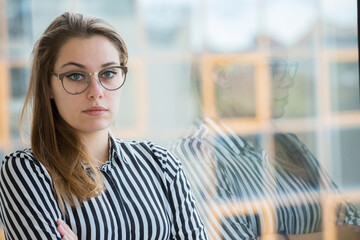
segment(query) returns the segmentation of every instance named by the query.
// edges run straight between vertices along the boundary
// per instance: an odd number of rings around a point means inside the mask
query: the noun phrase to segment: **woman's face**
[[[283,61],[284,66],[278,66],[279,69],[272,69],[273,73],[272,80],[272,118],[278,118],[284,115],[285,111],[285,107],[288,103],[289,93],[289,89],[293,86],[294,82],[292,75],[296,73],[296,70],[293,69],[298,67],[290,65],[285,61]]]
[[[59,78],[52,74],[50,94],[53,99],[62,118],[71,126],[76,129],[81,133],[92,133],[104,130],[108,130],[111,125],[114,121],[118,110],[120,94],[120,89],[113,91],[106,90],[100,83],[97,75],[91,75],[91,82],[89,86],[83,93],[76,95],[72,95],[65,91]],[[120,53],[113,43],[104,36],[96,35],[88,38],[78,37],[69,39],[60,49],[54,67],[54,73],[60,74],[71,71],[83,71],[91,73],[98,72],[107,67],[116,66],[120,66]]]

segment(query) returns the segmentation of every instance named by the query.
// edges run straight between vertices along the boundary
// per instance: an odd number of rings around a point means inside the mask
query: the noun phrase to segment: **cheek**
[[[68,118],[65,116],[67,115],[66,112],[70,110],[67,108],[65,103],[61,101],[57,101],[54,99],[55,100],[55,104],[58,111],[58,112],[63,119],[64,119]]]
[[[78,101],[71,96],[64,96],[60,94],[60,95],[55,93],[54,96],[54,101],[58,111],[60,115],[64,120],[68,122],[73,115],[74,117],[76,113],[76,109],[78,109]]]
[[[108,101],[108,105],[111,109],[111,110],[114,115],[115,118],[117,115],[120,103],[120,92],[112,92],[114,93],[110,95]]]

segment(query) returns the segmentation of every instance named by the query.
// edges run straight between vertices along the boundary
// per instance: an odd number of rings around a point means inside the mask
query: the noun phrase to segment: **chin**
[[[274,107],[272,111],[272,118],[277,119],[277,118],[281,118],[285,113],[284,107]]]
[[[110,128],[110,124],[106,123],[101,123],[103,124],[96,123],[98,124],[84,124],[80,126],[77,128],[80,132],[89,133],[100,132],[106,130],[108,130]]]

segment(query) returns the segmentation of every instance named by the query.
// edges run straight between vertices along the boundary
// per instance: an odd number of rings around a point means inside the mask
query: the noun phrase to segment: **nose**
[[[284,88],[289,88],[293,86],[294,85],[294,81],[293,78],[290,77],[288,72],[287,72],[282,80],[280,81],[279,86],[279,87]]]
[[[90,77],[90,84],[87,90],[87,97],[91,99],[95,99],[102,98],[104,95],[104,89],[101,84],[98,78],[97,74],[95,74]]]

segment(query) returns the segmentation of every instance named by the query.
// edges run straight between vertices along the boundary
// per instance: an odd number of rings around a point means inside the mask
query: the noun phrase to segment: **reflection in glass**
[[[144,1],[143,3],[143,9],[145,14],[146,22],[146,30],[150,43],[157,44],[166,45],[174,45],[179,38],[181,38],[181,32],[187,24],[187,18],[190,13],[190,7],[185,2],[179,1],[162,1],[156,2],[152,1],[148,2]]]
[[[358,43],[358,37],[356,25],[357,19],[357,2],[351,0],[333,1],[321,0],[321,5],[324,18],[323,23],[325,35],[325,41],[327,46],[340,48],[347,47],[356,47]]]
[[[269,153],[260,145],[259,141],[251,142],[240,136],[220,122],[209,119],[205,119],[196,124],[190,134],[178,141],[173,150],[183,163],[184,167],[189,179],[194,195],[198,202],[199,210],[202,215],[212,239],[254,239],[264,234],[295,234],[299,235],[313,233],[321,234],[323,211],[321,191],[338,192],[337,187],[305,145],[299,140],[295,134],[274,134],[274,151]],[[360,226],[360,212],[343,198],[339,195],[340,205],[336,213],[336,220],[339,225],[347,225]],[[350,226],[348,230],[353,234],[357,234]]]
[[[329,67],[330,71],[331,93],[331,105],[332,111],[336,112],[345,111],[358,110],[360,109],[359,88],[359,81],[358,62],[332,62]]]
[[[259,19],[256,12],[258,6],[256,1],[248,0],[222,0],[224,1],[211,0],[205,5],[206,17],[204,20],[205,25],[203,30],[205,35],[204,44],[212,52],[220,52],[224,53],[231,52],[239,52],[256,49],[257,42],[256,42],[259,32]]]
[[[301,59],[291,60],[298,62],[298,67],[295,76],[293,80],[293,85],[289,90],[289,96],[287,105],[285,107],[285,112],[283,118],[296,118],[303,117],[301,118],[311,117],[315,116],[316,112],[316,75],[316,71],[314,59]]]
[[[218,113],[218,117],[224,118],[245,117],[255,117],[255,103],[254,68],[251,66],[230,64],[228,65],[218,66],[214,68],[213,76],[215,84],[216,92],[216,105]]]
[[[360,167],[360,163],[359,159],[360,153],[360,128],[350,128],[346,129],[333,129],[330,136],[331,138],[331,159],[332,171],[331,175],[336,177],[336,183],[341,187],[345,189],[354,188],[359,187],[360,179],[359,171]]]
[[[321,237],[324,221],[323,214],[325,210],[321,198],[321,192],[331,192],[335,193],[340,202],[335,217],[339,225],[346,224],[346,230],[354,235],[358,234],[349,225],[360,226],[360,211],[344,197],[339,194],[339,188],[332,177],[320,164],[316,156],[317,151],[316,132],[311,134],[305,133],[301,135],[311,147],[304,144],[295,133],[282,133],[275,124],[279,121],[270,122],[274,134],[258,132],[253,135],[244,136],[241,132],[235,132],[228,126],[217,120],[206,118],[197,122],[190,133],[176,143],[174,151],[183,163],[195,196],[198,202],[212,238],[217,239],[255,239],[265,234],[295,234],[299,236],[314,233]],[[305,107],[303,112],[296,110],[299,116],[302,112],[306,118],[315,108],[306,108],[307,104],[313,105],[312,99],[306,99],[314,90],[314,65],[312,59],[289,60],[284,58],[269,61],[269,66],[271,73],[271,106],[272,118],[277,119],[285,116],[289,99]],[[216,88],[216,98],[218,117],[225,119],[229,116],[240,120],[242,115],[233,113],[244,111],[249,104],[247,98],[238,93],[244,91],[243,95],[249,96],[255,92],[255,88],[250,92],[249,87],[253,81],[252,67],[233,63],[229,60],[228,64],[219,65],[214,64],[212,77]],[[226,115],[221,109],[230,109],[230,114]],[[244,107],[239,103],[245,102]]]
[[[128,0],[124,1],[108,0],[104,1],[86,0],[65,1],[23,0],[7,0],[7,10],[9,42],[11,99],[0,103],[9,105],[9,113],[0,112],[10,117],[11,138],[5,142],[16,148],[14,141],[18,136],[17,119],[27,85],[28,74],[26,70],[31,49],[33,36],[39,35],[45,28],[44,23],[65,10],[83,11],[104,17],[118,29],[128,43],[130,59],[142,62],[144,66],[135,65],[124,87],[128,89],[122,92],[120,109],[115,128],[129,128],[131,133],[140,138],[145,137],[161,140],[177,136],[195,117],[203,114],[200,101],[203,88],[200,80],[193,83],[197,86],[197,97],[191,96],[189,66],[196,62],[201,66],[201,60],[207,58],[208,54],[217,55],[229,54],[241,57],[254,53],[266,56],[269,52],[277,52],[285,46],[290,50],[285,58],[289,64],[294,61],[298,62],[296,74],[290,81],[279,81],[284,88],[273,83],[272,95],[280,98],[272,102],[272,117],[284,121],[311,119],[318,120],[323,109],[319,109],[319,93],[330,97],[324,103],[331,107],[331,114],[342,114],[348,111],[359,113],[359,79],[357,58],[350,60],[327,58],[327,53],[343,56],[350,52],[357,52],[357,23],[356,0],[322,0],[318,2],[310,0],[272,0],[258,1],[248,0],[200,1],[182,0],[174,1]],[[316,138],[328,131],[326,123],[311,126],[302,133],[267,136],[260,126],[252,136],[243,136],[238,132],[219,130],[201,122],[194,127],[198,132],[193,134],[194,140],[182,139],[190,144],[183,144],[178,158],[184,163],[197,200],[206,200],[206,204],[200,201],[205,220],[212,226],[209,230],[222,229],[218,235],[230,240],[241,230],[249,237],[255,236],[260,229],[248,224],[262,221],[261,214],[232,215],[233,208],[221,211],[223,200],[237,200],[252,197],[248,187],[253,188],[257,180],[261,186],[256,194],[267,196],[284,189],[278,180],[272,185],[274,192],[264,188],[267,179],[278,179],[280,170],[290,168],[292,161],[304,169],[307,160],[316,158],[323,145]],[[215,85],[215,107],[219,118],[230,118],[255,117],[255,95],[260,90],[255,87],[256,64],[237,64],[228,63],[211,68],[212,81]],[[324,160],[330,169],[331,180],[342,188],[358,188],[360,180],[358,175],[360,135],[358,126],[336,125],[332,126],[329,138],[331,149],[324,149],[330,156]],[[317,187],[317,178],[323,173],[313,168],[309,174],[303,171],[295,171],[293,181],[301,181]],[[275,176],[265,174],[264,167],[269,161],[279,163],[275,168]],[[281,225],[284,209],[274,207],[279,231],[285,230]],[[252,181],[234,170],[236,166],[248,172],[259,178]],[[140,136],[132,132],[132,127],[140,122],[147,136]],[[321,208],[316,203],[313,207],[316,211],[312,227],[318,226]],[[292,73],[293,71],[270,72],[271,77],[283,80],[282,73]],[[329,82],[330,92],[320,92],[328,90],[317,84],[321,80]],[[270,139],[274,141],[274,153],[271,147],[264,150]],[[224,216],[220,225],[214,217],[220,215]],[[245,201],[241,210],[246,209],[251,204]],[[190,150],[194,150],[191,155],[181,155]],[[291,128],[308,127],[294,124]],[[326,65],[327,73],[323,72],[322,64]],[[323,74],[329,77],[324,79],[318,77]],[[298,203],[293,209],[301,210]],[[287,227],[289,231],[293,229],[299,232],[304,231]],[[290,220],[297,221],[295,214]],[[139,122],[139,112],[143,114]],[[290,162],[282,161],[290,158]],[[228,159],[222,160],[221,155]]]

